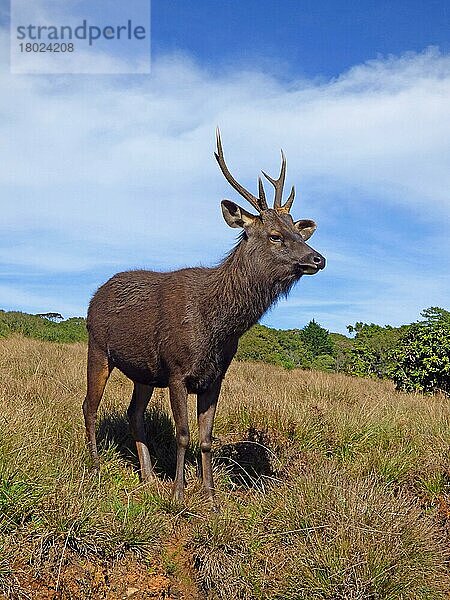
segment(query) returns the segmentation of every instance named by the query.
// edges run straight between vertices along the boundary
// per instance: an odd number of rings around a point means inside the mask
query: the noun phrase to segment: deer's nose
[[[313,257],[313,262],[317,267],[318,269],[322,269],[324,268],[326,263],[325,259],[322,255],[318,254],[315,254]]]

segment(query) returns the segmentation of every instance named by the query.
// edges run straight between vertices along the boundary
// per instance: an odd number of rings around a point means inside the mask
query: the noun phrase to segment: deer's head
[[[294,185],[286,202],[282,205],[282,200],[286,169],[286,160],[282,151],[282,161],[280,175],[275,180],[263,171],[262,173],[275,189],[273,208],[268,207],[262,179],[258,178],[259,196],[254,196],[233,178],[225,163],[219,129],[216,134],[217,144],[217,150],[215,156],[224,176],[234,189],[256,209],[258,214],[254,215],[230,200],[225,200],[221,202],[223,216],[228,225],[235,228],[243,228],[249,245],[249,249],[261,258],[269,259],[269,263],[276,264],[285,275],[300,276],[304,274],[314,274],[325,267],[325,258],[306,243],[316,229],[316,222],[306,219],[294,221],[289,213],[295,197]]]

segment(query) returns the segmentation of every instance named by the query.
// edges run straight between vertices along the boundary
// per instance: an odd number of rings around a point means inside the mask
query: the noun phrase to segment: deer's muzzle
[[[325,258],[319,253],[314,251],[308,255],[300,262],[299,267],[303,274],[314,274],[321,270],[325,268],[326,262]]]

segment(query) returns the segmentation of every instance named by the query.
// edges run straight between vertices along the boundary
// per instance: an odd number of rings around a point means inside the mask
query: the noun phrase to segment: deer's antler
[[[259,198],[257,198],[236,181],[229,171],[225,162],[219,128],[217,128],[216,132],[217,152],[215,152],[215,156],[223,174],[232,187],[243,197],[260,213],[268,209],[268,207],[262,182],[261,178],[259,178]]]

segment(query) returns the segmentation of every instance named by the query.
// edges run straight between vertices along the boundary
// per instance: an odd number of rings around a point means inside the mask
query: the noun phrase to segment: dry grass
[[[187,471],[187,507],[174,506],[170,498],[170,477],[174,472],[175,448],[166,392],[156,392],[146,420],[160,477],[155,484],[139,485],[133,445],[128,434],[125,412],[131,392],[130,383],[118,373],[113,374],[100,410],[99,437],[103,446],[101,475],[90,474],[80,406],[85,392],[85,344],[55,345],[18,337],[0,341],[1,412],[0,449],[0,596],[40,598],[39,581],[61,598],[119,598],[105,582],[101,594],[93,572],[136,559],[149,578],[152,568],[167,584],[167,576],[179,584],[180,597],[284,599],[444,599],[449,592],[448,561],[450,411],[447,398],[395,393],[392,384],[321,373],[283,370],[275,367],[242,363],[233,364],[224,384],[215,427],[215,470],[221,514],[210,514],[203,501],[195,474],[197,454],[194,400],[190,403],[193,439]],[[83,585],[74,592],[68,580],[76,562],[78,571],[87,560]],[[141,590],[134,598],[158,597]]]

